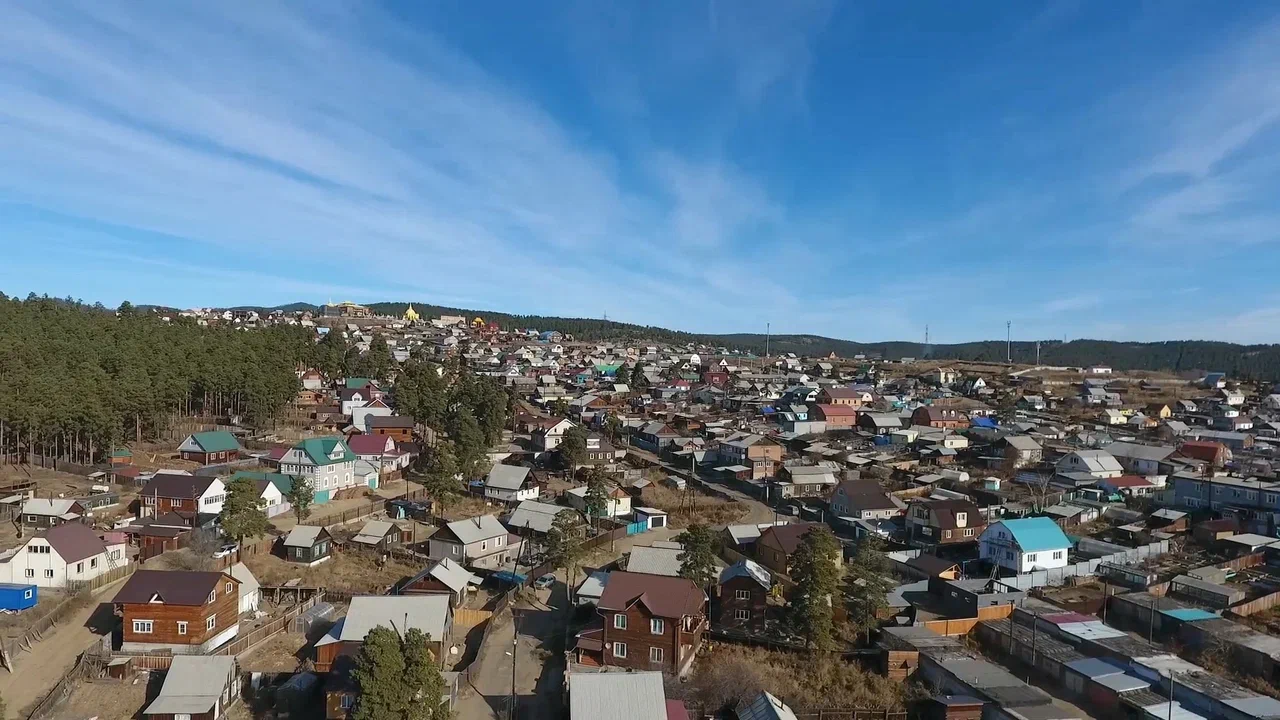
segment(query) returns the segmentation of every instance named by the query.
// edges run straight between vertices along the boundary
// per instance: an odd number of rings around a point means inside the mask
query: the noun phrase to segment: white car
[[[227,543],[219,547],[213,554],[213,558],[218,559],[229,556],[238,550],[238,544],[234,543]]]

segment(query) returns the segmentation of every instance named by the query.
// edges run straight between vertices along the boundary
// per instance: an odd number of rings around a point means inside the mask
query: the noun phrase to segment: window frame
[[[615,613],[613,619],[613,628],[617,630],[628,630],[628,621],[626,613]]]
[[[665,634],[665,621],[661,618],[650,618],[650,634],[657,635],[661,635]]]
[[[177,621],[176,623],[178,635],[184,635],[184,636],[188,634],[188,621]]]
[[[132,630],[133,634],[154,634],[154,620],[146,619],[134,619],[132,622]],[[145,629],[140,629],[140,627],[145,627]]]
[[[749,601],[751,598],[751,590],[742,590],[740,589],[735,591],[735,600],[742,601]]]
[[[612,647],[612,653],[614,657],[619,658],[626,659],[628,650],[627,643],[615,641]]]
[[[735,609],[734,614],[734,619],[740,621],[746,621],[750,620],[750,611],[746,609]]]
[[[206,631],[211,631],[215,629],[217,625],[216,621],[217,617],[216,614],[210,616],[206,618]]]
[[[662,647],[652,646],[649,649],[649,661],[652,663],[660,663],[664,662],[664,650]]]

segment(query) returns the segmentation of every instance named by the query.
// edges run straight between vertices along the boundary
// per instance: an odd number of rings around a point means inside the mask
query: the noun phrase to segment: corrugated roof
[[[447,523],[446,528],[465,545],[497,537],[506,535],[507,531],[494,515],[486,515],[473,518]]]
[[[442,594],[438,595],[425,594],[398,596],[358,596],[352,598],[347,615],[340,628],[336,626],[319,644],[336,641],[351,642],[362,642],[367,634],[376,627],[383,626],[402,633],[411,628],[417,628],[438,641],[444,637],[446,624],[450,614],[450,596]]]
[[[636,574],[616,570],[611,575],[599,603],[600,609],[617,611],[626,609],[636,602],[642,602],[654,615],[667,618],[676,618],[700,612],[705,604],[707,595],[692,581],[684,578],[655,575]]]
[[[35,537],[45,539],[65,562],[74,563],[104,552],[106,548],[105,543],[92,528],[77,522],[69,522],[38,532]]]
[[[569,677],[570,718],[586,718],[593,720],[664,720],[666,716],[666,701],[662,672],[606,672],[596,673],[574,672]]]
[[[314,545],[321,532],[325,531],[324,527],[299,525],[294,527],[284,541],[284,545],[290,547],[304,547],[309,548]]]
[[[1070,548],[1071,543],[1061,529],[1051,518],[1043,517],[1001,520],[995,525],[1002,525],[1009,531],[1023,552],[1038,552]]]
[[[494,466],[486,478],[485,487],[506,490],[517,490],[521,488],[531,472],[529,467],[519,467],[499,464]]]
[[[736,711],[738,720],[797,720],[791,709],[780,700],[766,691],[762,691],[756,698],[748,703],[740,703]]]
[[[207,431],[192,434],[191,438],[204,452],[208,453],[240,450],[241,446],[235,437],[229,431]]]
[[[181,714],[194,715],[209,712],[217,702],[235,669],[235,658],[227,656],[178,655],[173,657],[171,664],[165,676],[162,688],[155,701],[143,711],[144,715],[176,715]]]
[[[153,597],[158,597],[161,602],[172,605],[201,606],[208,602],[209,595],[226,575],[216,571],[186,571],[136,570],[112,600],[116,603],[149,603]]]
[[[681,564],[679,557],[683,552],[683,548],[670,548],[647,546],[639,546],[632,549],[626,564],[626,572],[675,577],[679,576]]]

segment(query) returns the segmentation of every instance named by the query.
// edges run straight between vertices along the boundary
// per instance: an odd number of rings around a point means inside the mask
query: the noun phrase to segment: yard
[[[277,586],[296,578],[304,587],[320,587],[353,592],[381,593],[395,583],[420,571],[422,566],[391,559],[381,562],[369,555],[352,553],[335,553],[330,559],[314,567],[306,567],[286,561],[276,556],[261,554],[246,557],[244,561],[262,586]]]
[[[315,659],[305,635],[301,633],[287,632],[276,635],[240,659],[241,668],[246,671],[259,672],[292,672],[296,670],[303,659]]]
[[[695,664],[688,683],[669,683],[668,697],[677,697],[699,706],[706,712],[712,712],[741,699],[752,699],[763,689],[782,699],[797,711],[814,711],[822,709],[861,709],[875,711],[902,711],[925,692],[916,685],[900,683],[863,669],[857,664],[833,655],[781,652],[721,643],[703,650]]]
[[[750,508],[744,503],[737,501],[728,501],[690,489],[682,491],[664,486],[652,486],[644,491],[643,498],[636,503],[668,511],[671,525],[675,527],[685,527],[695,522],[715,526],[722,526],[740,522],[749,514]]]

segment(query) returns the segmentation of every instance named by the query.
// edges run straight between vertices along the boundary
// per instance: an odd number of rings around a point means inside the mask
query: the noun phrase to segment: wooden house
[[[705,594],[691,579],[616,571],[611,573],[597,607],[604,625],[580,632],[575,649],[579,663],[604,666],[678,673],[691,663],[702,643],[702,636],[707,627]]]
[[[333,538],[325,527],[299,525],[294,527],[283,542],[285,559],[290,562],[313,566],[325,561],[331,557]]]
[[[736,631],[752,634],[764,634],[766,625],[768,596],[772,588],[772,577],[764,567],[749,559],[744,558],[720,573],[717,597],[714,601],[713,622],[718,630]]]
[[[445,558],[431,564],[402,585],[397,594],[405,595],[428,594],[445,594],[450,596],[451,604],[456,608],[463,604],[472,586],[478,586],[481,582],[479,578],[451,559]]]
[[[137,570],[111,600],[123,624],[123,640],[121,649],[127,652],[169,651],[175,654],[207,654],[237,636],[240,601],[238,580],[227,572]]]
[[[182,459],[198,463],[202,465],[228,462],[237,459],[242,451],[239,441],[229,431],[208,431],[195,433],[187,437],[178,447],[178,452]]]

